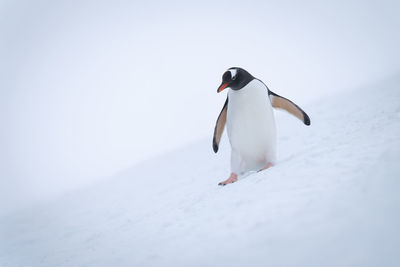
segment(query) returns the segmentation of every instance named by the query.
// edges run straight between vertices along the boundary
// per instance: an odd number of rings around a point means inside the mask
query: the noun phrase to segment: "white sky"
[[[301,106],[341,90],[347,90],[385,77],[400,70],[400,6],[399,1],[227,1],[170,2],[137,1],[1,1],[0,6],[0,120],[2,130],[0,134],[0,202],[9,207],[56,195],[103,178],[147,158],[205,137],[211,138],[215,120],[225,100],[225,94],[215,94],[223,73],[228,67],[241,66],[262,80],[275,92],[291,99]]]

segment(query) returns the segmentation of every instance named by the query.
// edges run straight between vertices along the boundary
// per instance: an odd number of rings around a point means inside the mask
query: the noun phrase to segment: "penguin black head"
[[[233,90],[239,90],[241,89],[254,79],[254,77],[244,69],[237,67],[233,67],[229,69],[223,74],[222,78],[222,82],[217,91],[218,93],[222,91],[226,88],[228,87],[232,89]]]

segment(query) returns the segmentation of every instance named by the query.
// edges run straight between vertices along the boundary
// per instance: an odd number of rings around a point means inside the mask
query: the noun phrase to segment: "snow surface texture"
[[[234,184],[222,187],[216,185],[228,176],[230,148],[224,135],[220,153],[213,155],[210,138],[186,148],[146,162],[111,178],[107,182],[70,194],[50,203],[8,215],[0,219],[0,266],[303,266],[399,266],[400,226],[399,166],[400,146],[400,75],[374,85],[325,99],[304,108],[311,118],[311,126],[307,127],[291,116],[277,111],[279,164],[269,170],[249,176]],[[210,136],[213,128],[210,124]]]

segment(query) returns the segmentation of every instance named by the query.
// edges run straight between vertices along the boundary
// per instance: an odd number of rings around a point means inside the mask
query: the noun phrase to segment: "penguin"
[[[310,123],[310,118],[300,107],[288,99],[273,92],[260,80],[254,77],[243,68],[235,67],[231,67],[222,75],[222,82],[217,90],[217,94],[228,88],[229,88],[226,100],[216,122],[214,130],[212,146],[215,153],[217,153],[222,134],[226,124],[229,141],[231,146],[231,173],[228,179],[219,183],[219,185],[225,185],[236,182],[240,176],[253,171],[261,171],[269,168],[275,165],[276,161],[277,147],[277,135],[273,108],[281,109],[285,110],[296,117],[309,127]]]

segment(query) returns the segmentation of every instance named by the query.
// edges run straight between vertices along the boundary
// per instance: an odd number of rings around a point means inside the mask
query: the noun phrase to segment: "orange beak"
[[[221,84],[221,85],[218,89],[217,91],[218,93],[222,91],[227,87],[228,87],[228,83],[223,83],[225,84]]]

